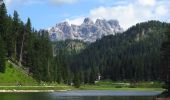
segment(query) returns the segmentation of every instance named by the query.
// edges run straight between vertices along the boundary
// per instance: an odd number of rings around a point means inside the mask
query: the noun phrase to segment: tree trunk
[[[24,43],[25,37],[25,33],[24,31],[22,42],[20,53],[19,64],[19,66],[22,66],[22,62],[23,52]]]

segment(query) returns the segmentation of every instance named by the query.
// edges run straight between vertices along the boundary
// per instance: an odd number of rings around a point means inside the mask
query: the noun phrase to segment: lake
[[[156,97],[155,96],[161,93],[160,91],[105,91],[87,90],[82,90],[80,91],[70,91],[62,92],[44,93],[0,93],[0,100],[152,100]]]

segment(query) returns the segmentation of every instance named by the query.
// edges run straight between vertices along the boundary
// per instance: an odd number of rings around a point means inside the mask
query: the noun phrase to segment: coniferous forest
[[[169,74],[170,66],[169,62],[170,58],[169,56],[170,52],[170,26],[168,23],[156,21],[150,21],[137,24],[133,26],[126,31],[122,33],[118,33],[115,35],[106,36],[100,39],[93,43],[85,43],[82,41],[77,40],[55,41],[50,41],[49,34],[47,31],[43,30],[38,31],[32,27],[30,18],[29,17],[26,23],[21,20],[17,11],[14,11],[13,15],[8,15],[6,8],[4,3],[0,7],[0,71],[1,73],[5,72],[5,62],[9,60],[15,63],[20,67],[29,69],[29,75],[33,76],[38,82],[42,81],[49,82],[55,82],[69,84],[73,82],[79,88],[80,84],[87,83],[94,84],[100,74],[102,80],[125,81],[135,82],[142,81],[155,81],[166,82],[168,90],[170,83]]]

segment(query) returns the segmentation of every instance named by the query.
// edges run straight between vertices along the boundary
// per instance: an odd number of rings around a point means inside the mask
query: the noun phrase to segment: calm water
[[[131,91],[127,92],[129,91],[124,92],[126,91],[66,91],[68,92],[63,92],[45,93],[0,93],[0,100],[153,100],[156,95],[160,94],[160,92],[159,91],[151,92],[147,92]]]

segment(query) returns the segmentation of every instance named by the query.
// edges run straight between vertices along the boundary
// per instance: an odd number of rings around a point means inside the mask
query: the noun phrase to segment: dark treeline
[[[165,34],[168,27],[168,23],[162,23],[158,21],[148,21],[150,22],[141,23],[134,26],[130,28],[125,32],[121,34],[117,34],[114,36],[108,36],[101,38],[103,39],[98,40],[90,45],[78,55],[74,58],[74,60],[71,65],[72,70],[76,73],[80,73],[81,74],[81,78],[79,79],[83,82],[88,83],[93,83],[97,79],[98,75],[101,75],[103,80],[108,79],[110,79],[114,81],[159,81],[160,79],[160,69],[162,69],[161,62],[161,52],[160,50],[162,42],[166,41],[166,36]]]
[[[169,98],[170,94],[170,25],[167,31],[166,30],[166,34],[167,38],[166,41],[163,42],[161,48],[161,63],[162,69],[160,69],[161,72],[160,77],[161,75],[161,80],[165,82],[165,87],[163,87],[167,89],[167,91],[166,91],[162,94],[166,96],[164,97],[168,96]]]

